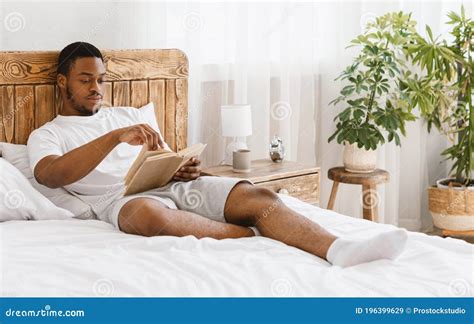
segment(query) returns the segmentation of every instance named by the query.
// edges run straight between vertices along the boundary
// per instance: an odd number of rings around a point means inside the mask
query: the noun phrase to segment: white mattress
[[[457,239],[431,237],[424,234],[410,232],[406,251],[395,261],[381,260],[348,268],[333,267],[322,259],[276,241],[264,237],[218,240],[207,238],[199,240],[191,236],[181,238],[166,236],[149,238],[123,234],[106,223],[93,220],[50,220],[52,221],[7,222],[0,225],[1,245],[1,296],[8,296],[472,296],[474,292],[473,283],[473,245]],[[349,235],[355,237],[365,237],[389,230],[394,227],[353,218],[308,205],[296,199],[282,196],[283,200],[291,207],[338,235]]]

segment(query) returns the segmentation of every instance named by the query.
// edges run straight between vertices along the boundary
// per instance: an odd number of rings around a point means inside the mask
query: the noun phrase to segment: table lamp
[[[231,105],[225,105],[221,106],[221,114],[222,136],[227,137],[231,137],[233,138],[232,142],[227,145],[226,150],[224,163],[228,165],[232,165],[232,152],[241,149],[248,149],[245,137],[252,134],[252,129],[251,106],[247,104],[235,104]]]

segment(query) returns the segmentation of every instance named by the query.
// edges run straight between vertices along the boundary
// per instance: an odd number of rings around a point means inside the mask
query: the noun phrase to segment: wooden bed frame
[[[182,51],[175,49],[158,49],[154,50],[102,50],[107,71],[104,98],[104,106],[125,106],[140,107],[149,102],[154,102],[158,125],[166,141],[173,150],[179,150],[187,147],[188,81],[188,59]],[[25,145],[31,132],[54,118],[61,110],[62,103],[56,83],[56,72],[58,51],[26,51],[22,52],[0,52],[0,141]]]

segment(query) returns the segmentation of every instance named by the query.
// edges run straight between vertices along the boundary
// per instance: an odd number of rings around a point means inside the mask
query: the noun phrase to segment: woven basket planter
[[[437,227],[443,229],[461,231],[474,230],[474,191],[465,189],[463,190],[458,190],[451,188],[446,189],[444,188],[431,187],[428,189],[429,199],[429,209],[432,215],[434,224]]]

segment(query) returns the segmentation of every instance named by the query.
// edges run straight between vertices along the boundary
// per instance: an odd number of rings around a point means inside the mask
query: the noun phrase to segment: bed
[[[0,290],[2,296],[263,296],[271,297],[308,296],[433,296],[464,297],[473,295],[473,245],[457,239],[428,236],[420,233],[410,232],[406,249],[397,261],[381,260],[347,268],[333,267],[324,260],[282,243],[261,236],[249,238],[218,240],[207,238],[161,236],[148,238],[122,233],[109,224],[95,220],[66,219],[68,220],[10,221],[0,223],[1,252],[0,256],[1,272]],[[187,130],[187,91],[188,65],[186,55],[178,50],[126,50],[122,51],[104,51],[108,75],[105,98],[110,105],[128,105],[137,107],[151,101],[155,103],[155,115],[166,140],[173,149],[186,148]],[[2,52],[0,58],[0,141],[19,144],[25,144],[30,132],[55,117],[61,107],[55,84],[55,62],[58,52]],[[279,196],[290,207],[336,234],[362,238],[393,229],[392,225],[380,224],[343,215],[313,206],[286,195]]]

